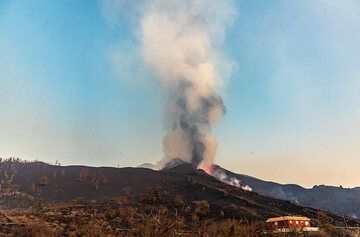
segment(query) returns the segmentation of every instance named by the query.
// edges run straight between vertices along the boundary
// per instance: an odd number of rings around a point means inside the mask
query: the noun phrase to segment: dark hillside
[[[314,219],[318,218],[319,210],[303,207],[289,202],[267,197],[222,183],[211,176],[200,170],[192,169],[186,162],[163,171],[158,171],[142,168],[123,168],[72,166],[56,166],[38,162],[28,163],[8,161],[1,163],[0,168],[1,189],[0,204],[2,208],[20,208],[33,205],[37,200],[41,200],[45,203],[65,203],[77,200],[102,200],[106,198],[127,197],[134,206],[141,208],[147,203],[163,205],[173,209],[177,204],[176,198],[180,197],[183,208],[194,209],[199,201],[204,200],[210,205],[211,212],[207,214],[216,218],[230,217],[237,218],[245,218],[249,220],[263,220],[267,218],[282,215],[304,215]],[[344,225],[344,218],[330,213],[326,213],[336,225]],[[354,219],[346,218],[346,224],[358,226],[360,222]]]
[[[241,174],[237,174],[229,171],[218,166],[214,166],[214,168],[223,171],[227,176],[236,178],[236,179],[240,180],[242,185],[249,185],[253,190],[253,191],[265,196],[273,197],[278,199],[287,200],[299,205],[313,207],[313,208],[325,210],[339,214],[344,214],[356,218],[360,218],[360,188],[347,188],[328,186],[322,185],[307,189],[295,184],[281,184],[273,182],[261,180],[253,177]]]

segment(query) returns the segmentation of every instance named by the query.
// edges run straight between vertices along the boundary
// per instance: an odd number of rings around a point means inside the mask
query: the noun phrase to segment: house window
[[[275,224],[276,227],[278,224],[278,222],[273,223]]]
[[[298,220],[297,222],[296,220],[296,224],[299,224]]]
[[[290,223],[292,223],[292,220],[290,220]]]
[[[309,225],[309,222],[307,221],[306,220],[305,225]]]

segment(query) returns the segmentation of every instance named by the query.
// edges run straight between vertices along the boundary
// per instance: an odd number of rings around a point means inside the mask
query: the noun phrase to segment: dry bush
[[[174,200],[175,207],[180,208],[182,208],[184,206],[185,202],[181,196],[177,194]]]
[[[323,228],[326,229],[332,229],[333,227],[333,221],[326,213],[322,211],[318,211],[317,213],[318,225]]]
[[[137,223],[137,224],[134,229],[135,229],[134,234],[136,236],[150,237],[161,236],[168,236],[166,237],[178,236],[178,231],[184,224],[184,219],[180,217],[173,217],[165,215],[151,215],[147,216],[144,216],[142,221],[141,222],[143,223]]]
[[[205,200],[202,200],[198,201],[194,201],[194,202],[196,205],[195,213],[199,216],[203,217],[208,215],[210,212],[210,207],[209,203]]]
[[[160,195],[159,191],[154,188],[152,188],[147,191],[146,196],[145,202],[153,205],[156,204],[160,203]]]
[[[47,226],[45,226],[39,223],[31,223],[33,224],[28,224],[24,226],[20,226],[16,228],[15,229],[13,232],[14,236],[19,237],[58,237],[62,236],[61,231]]]
[[[131,192],[131,187],[129,185],[125,185],[122,190],[124,194],[124,196],[128,198],[129,196],[130,198]]]
[[[45,212],[42,201],[40,200],[39,200],[35,202],[34,206],[33,210],[34,208],[34,214],[39,217],[42,217],[43,216]]]
[[[108,181],[108,180],[107,176],[100,172],[99,174],[95,174],[92,176],[91,183],[93,187],[95,187],[96,190],[98,190],[100,186],[101,183],[102,185],[107,183]]]
[[[218,222],[210,221],[206,221],[201,224],[197,234],[199,236],[231,236],[252,237],[256,237],[260,236],[264,234],[265,226],[257,223],[249,224],[245,224],[237,220],[229,219],[227,220]]]
[[[86,180],[87,178],[89,173],[87,169],[83,168],[82,168],[79,173],[78,177],[78,181],[81,182],[87,181]]]
[[[75,224],[75,223],[70,226],[70,232],[69,230],[66,234],[66,236],[73,237],[83,236],[84,237],[101,237],[106,236],[106,232],[105,234],[101,226],[102,225],[100,225],[94,221],[90,221],[83,225]]]
[[[285,237],[296,236],[308,236],[331,237],[339,236],[354,237],[359,237],[359,230],[354,230],[335,228],[321,228],[319,232],[315,235],[311,235],[297,232],[287,233],[273,234],[269,226],[265,225],[264,221],[254,222],[250,222],[245,220],[225,219],[216,219],[224,214],[218,216],[210,215],[210,206],[208,202],[203,200],[188,204],[180,196],[172,198],[166,202],[163,197],[160,203],[154,204],[144,204],[139,202],[140,198],[136,199],[128,199],[125,206],[122,198],[109,198],[100,203],[92,202],[85,206],[72,205],[56,208],[52,208],[47,207],[44,215],[25,214],[23,218],[17,218],[15,222],[26,224],[12,230],[11,233],[15,236],[25,237],[30,236],[48,237],[66,236],[70,237],[74,236],[96,237],[105,236],[109,237],[114,236],[134,236],[155,237],[166,236],[170,237],[175,236],[186,236],[193,237],[200,236],[204,237],[221,236],[238,236],[242,237],[271,236]],[[176,198],[180,205],[184,201],[183,206],[189,207],[189,212],[175,211],[178,210],[168,203],[174,204]],[[329,220],[327,217],[323,216],[322,221],[324,227]],[[39,203],[38,212],[44,212],[43,204]],[[211,212],[214,213],[220,211],[213,205]],[[152,190],[149,194],[158,198],[158,194]]]
[[[352,230],[344,228],[331,228],[329,229],[321,229],[320,232],[321,236],[328,237],[340,237],[338,236],[345,237],[359,237],[360,235],[360,230],[358,229],[354,229]]]
[[[102,173],[100,173],[98,178],[99,178],[100,183],[102,184],[106,184],[108,181],[108,179],[106,175]]]
[[[82,197],[76,197],[76,198],[72,200],[72,203],[77,206],[85,205],[89,202],[86,200]]]
[[[38,183],[39,186],[45,186],[49,184],[48,179],[49,178],[45,175],[42,175]]]
[[[116,210],[115,216],[116,214],[116,218],[113,220],[116,221],[118,225],[127,228],[133,226],[140,217],[140,215],[134,208],[130,207],[127,207]]]

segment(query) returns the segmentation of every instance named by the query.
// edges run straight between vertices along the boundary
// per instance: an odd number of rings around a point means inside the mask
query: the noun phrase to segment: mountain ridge
[[[285,215],[303,215],[318,220],[320,213],[326,213],[331,219],[335,225],[344,225],[344,217],[322,210],[300,205],[249,191],[240,186],[223,182],[188,163],[182,162],[176,166],[163,170],[157,171],[145,168],[123,167],[125,168],[105,167],[71,166],[57,166],[39,162],[26,162],[6,161],[0,163],[0,177],[1,183],[0,194],[0,207],[13,209],[34,207],[37,200],[51,204],[71,203],[75,200],[83,199],[88,201],[125,197],[138,208],[142,208],[141,203],[147,203],[155,197],[158,203],[171,209],[178,195],[193,211],[195,204],[202,200],[208,202],[211,210],[210,216],[214,218],[244,218],[250,220],[258,220],[263,221],[270,217]],[[346,223],[353,226],[360,226],[360,221],[350,217],[346,217]]]
[[[321,185],[315,185],[311,188],[306,188],[297,184],[283,184],[261,179],[248,175],[236,173],[223,168],[218,165],[213,165],[212,170],[213,171],[212,175],[218,179],[228,184],[237,186],[249,191],[253,191],[262,195],[292,202],[299,205],[312,207],[329,211],[339,214],[346,215],[356,218],[360,218],[360,187],[346,188],[320,184]],[[190,166],[190,163],[184,161],[180,162],[176,158],[177,162],[171,161],[170,160],[171,168],[163,168],[168,171],[183,173],[191,173]],[[186,163],[189,164],[185,170]],[[179,165],[178,169],[175,165]],[[196,170],[195,165],[193,170]]]
[[[236,178],[242,181],[243,185],[248,185],[252,187],[253,191],[263,195],[290,201],[297,204],[330,211],[339,214],[344,214],[356,218],[360,217],[360,187],[350,188],[346,188],[322,185],[315,185],[311,188],[305,188],[296,184],[281,184],[270,181],[266,181],[246,175],[238,174],[232,172],[222,168],[219,166],[214,166],[219,169],[220,169],[228,175]]]

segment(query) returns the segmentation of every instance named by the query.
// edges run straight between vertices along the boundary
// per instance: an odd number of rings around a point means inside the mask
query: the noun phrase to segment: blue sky
[[[221,165],[234,171],[284,183],[297,183],[307,186],[321,183],[353,187],[360,185],[360,99],[360,3],[356,1],[248,1],[235,1],[234,7],[237,16],[228,32],[222,51],[231,59],[235,66],[222,94],[227,108],[226,114],[214,131],[219,144],[216,162]],[[164,103],[160,88],[150,72],[143,69],[137,51],[139,43],[136,37],[136,30],[122,10],[112,21],[104,12],[102,1],[47,1],[43,0],[13,1],[0,1],[0,157],[18,156],[25,159],[37,159],[53,162],[57,159],[64,164],[80,164],[112,166],[134,166],[144,162],[157,162],[162,156],[162,124]],[[112,62],[114,53],[123,63],[123,67],[117,69]]]

